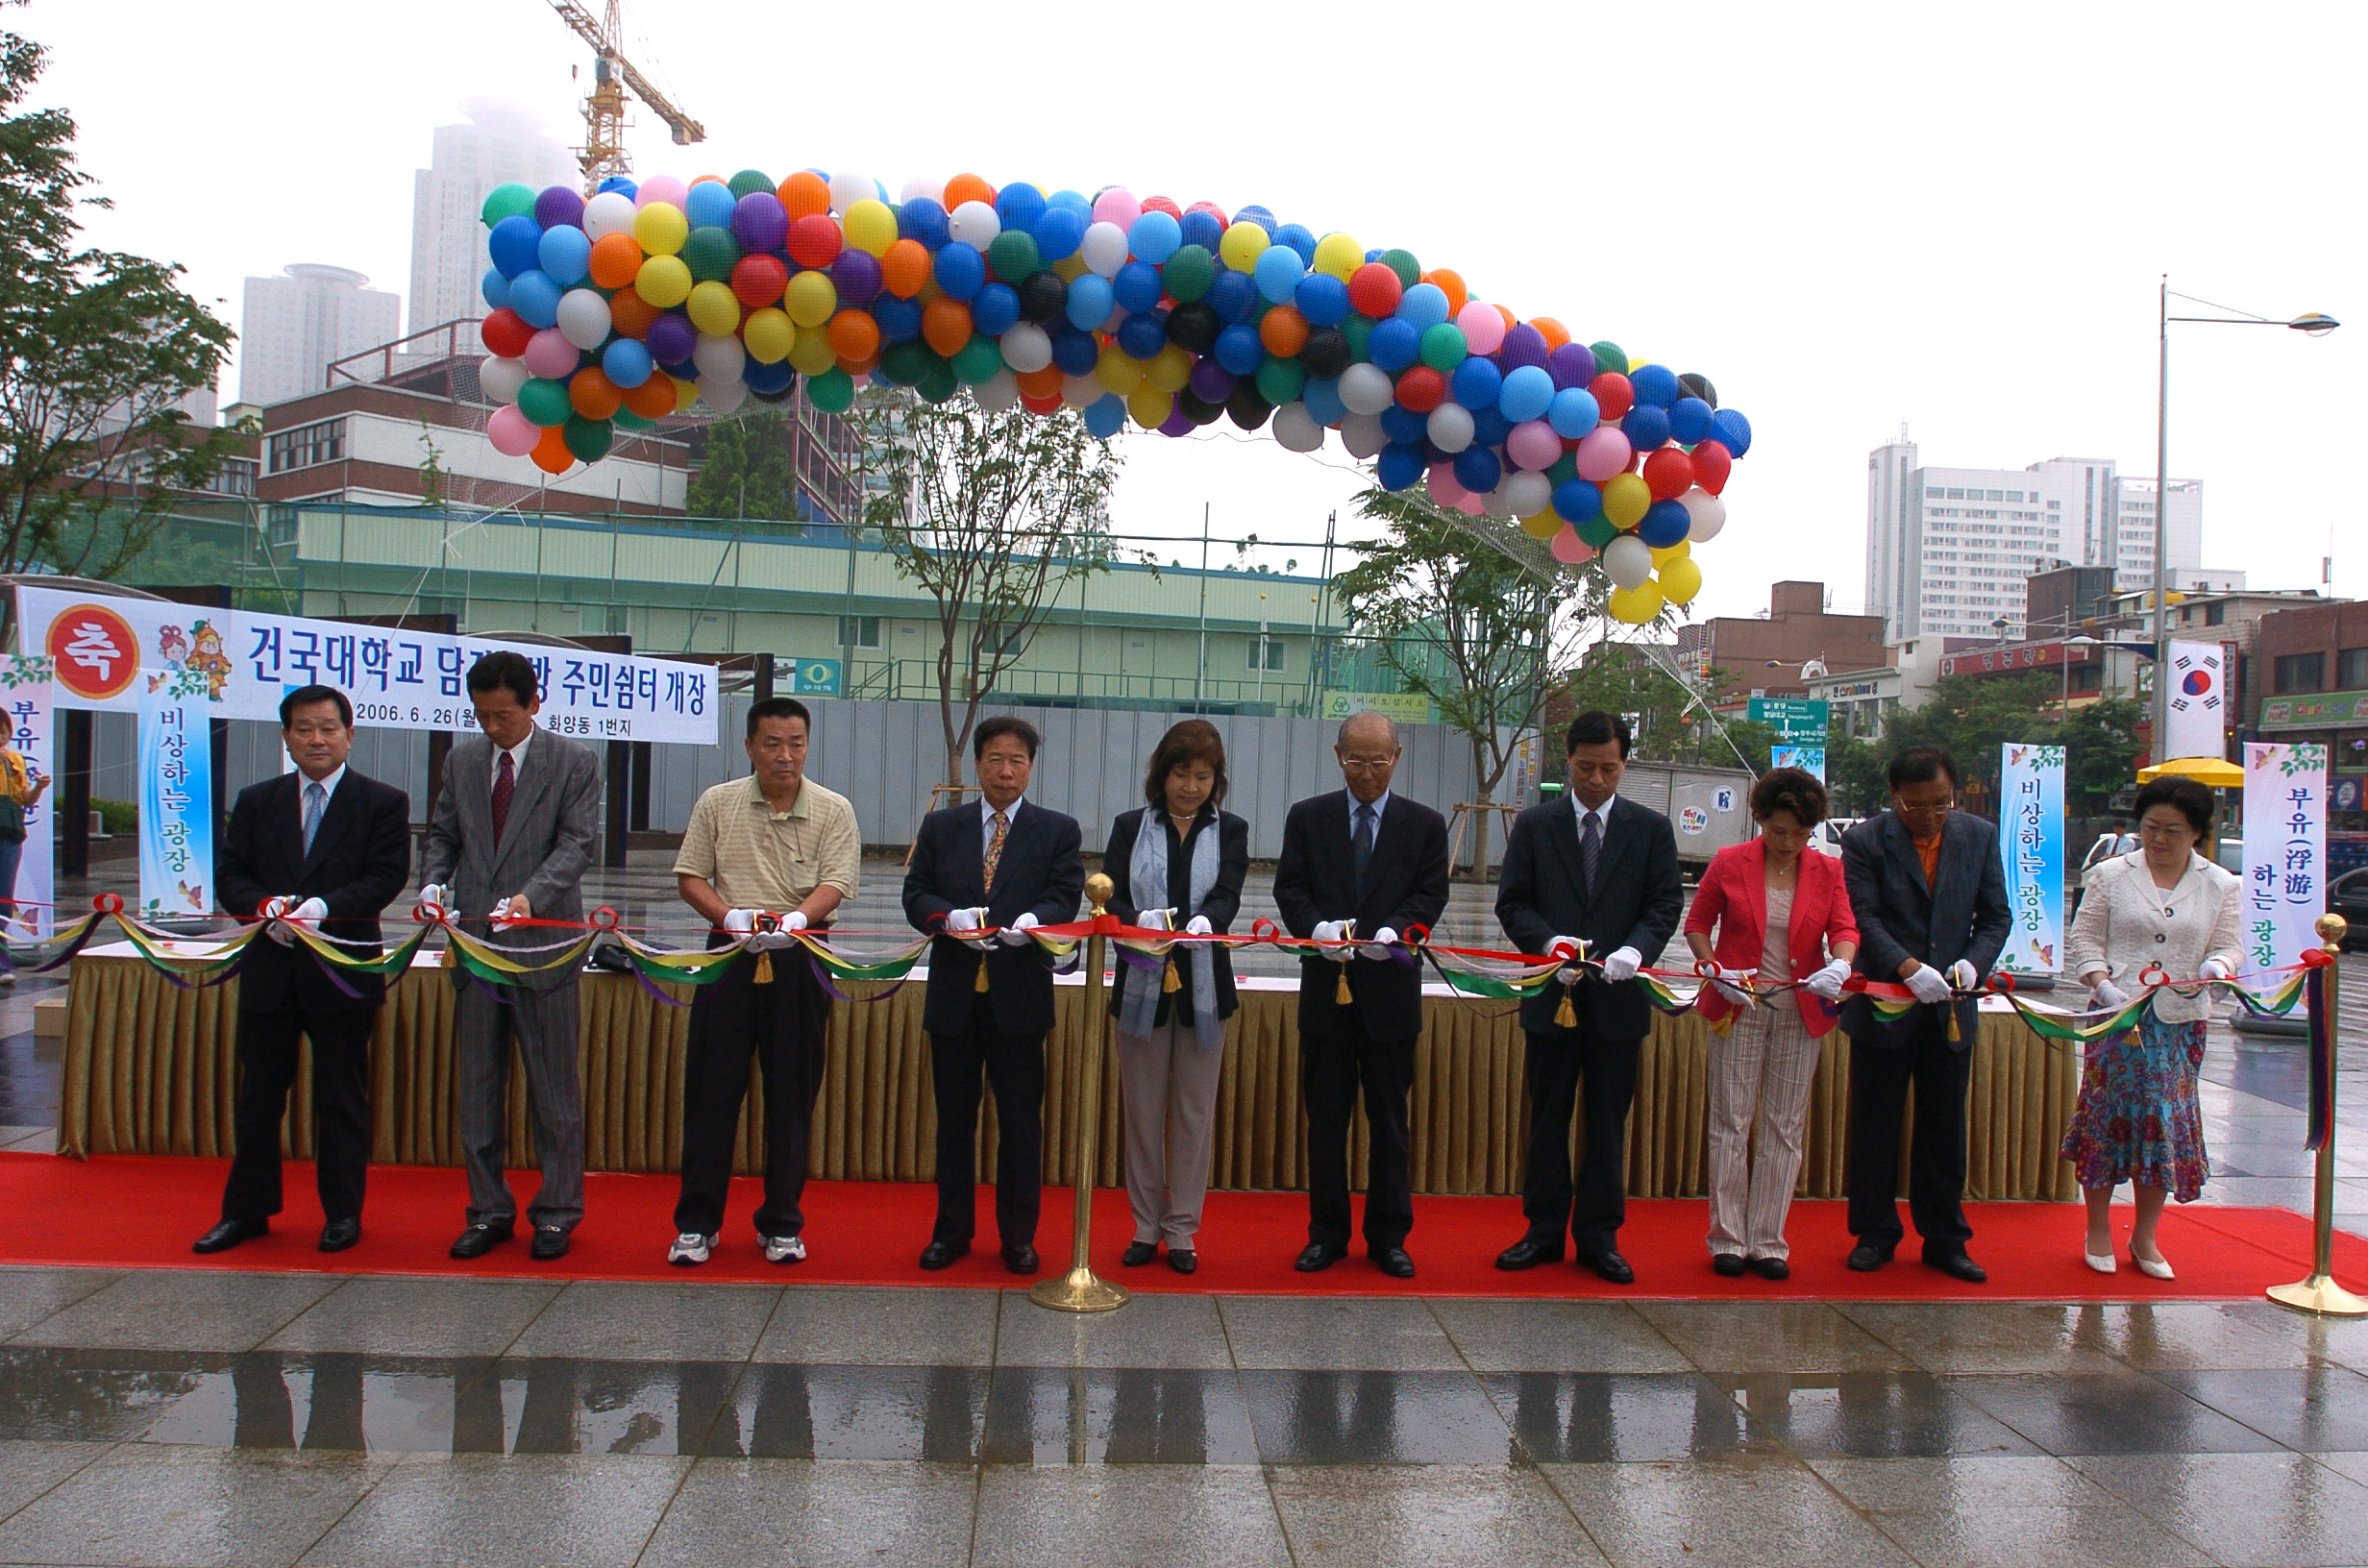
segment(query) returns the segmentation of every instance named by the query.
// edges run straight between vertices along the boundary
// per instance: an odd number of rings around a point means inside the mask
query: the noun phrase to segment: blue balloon
[[[1665,549],[1683,542],[1688,536],[1690,527],[1690,516],[1682,502],[1674,500],[1664,500],[1653,502],[1636,527],[1637,537],[1653,549]]]
[[[1427,433],[1427,416],[1394,403],[1384,409],[1379,418],[1385,437],[1393,442],[1413,444],[1421,442]]]
[[[1156,306],[1163,293],[1163,284],[1159,269],[1141,258],[1125,262],[1110,282],[1118,305],[1131,312],[1148,311]]]
[[[1037,245],[1041,260],[1048,266],[1076,254],[1090,220],[1086,215],[1066,207],[1054,206],[1047,208],[1031,225],[1030,232]]]
[[[946,245],[949,235],[949,223],[946,211],[938,202],[925,197],[918,197],[905,203],[899,211],[898,224],[900,236],[914,238],[933,253]]]
[[[1298,281],[1294,292],[1294,305],[1312,327],[1337,326],[1349,312],[1347,285],[1338,279],[1322,273],[1309,273]]]
[[[1565,481],[1553,490],[1551,501],[1553,510],[1561,519],[1575,526],[1591,522],[1601,514],[1602,494],[1598,486],[1585,479],[1575,478]]]
[[[1382,248],[1367,248],[1362,258],[1365,263],[1372,263],[1380,260],[1387,252]]]
[[[770,364],[749,359],[742,370],[742,380],[751,393],[768,395],[787,391],[797,375],[795,367],[786,358]]]
[[[510,278],[510,306],[527,324],[539,330],[555,326],[559,303],[563,290],[557,282],[538,270],[529,269]]]
[[[488,249],[493,265],[505,278],[511,279],[537,266],[541,230],[532,219],[522,214],[511,214],[495,225],[488,236]]]
[[[1395,492],[1410,488],[1421,479],[1427,467],[1423,451],[1419,445],[1409,442],[1394,442],[1383,449],[1375,463],[1376,478],[1385,490]]]
[[[703,181],[690,187],[683,208],[684,214],[692,228],[728,226],[737,201],[727,184],[714,181]]]
[[[1456,366],[1449,380],[1449,396],[1455,403],[1468,409],[1492,407],[1495,404],[1502,385],[1502,374],[1492,360],[1473,355]]]
[[[1067,320],[1078,330],[1089,332],[1099,330],[1108,319],[1115,306],[1115,294],[1110,282],[1089,272],[1081,275],[1069,284],[1065,308]]]
[[[1484,495],[1494,490],[1502,477],[1502,464],[1496,451],[1474,444],[1455,455],[1453,469],[1456,480],[1474,495]]]
[[[1510,434],[1514,422],[1506,418],[1495,405],[1492,404],[1472,409],[1475,444],[1493,447],[1502,445]]]
[[[1258,285],[1250,273],[1220,269],[1203,302],[1216,311],[1221,322],[1230,324],[1246,320],[1259,298]]]
[[[1067,376],[1081,376],[1091,374],[1098,362],[1099,347],[1092,332],[1057,324],[1050,331],[1053,363]]]
[[[1347,410],[1338,395],[1338,378],[1308,380],[1303,387],[1300,400],[1309,413],[1320,426],[1335,427],[1346,416]]]
[[[1580,438],[1593,431],[1600,422],[1600,407],[1597,400],[1587,389],[1572,387],[1555,393],[1545,415],[1556,433],[1566,439]]]
[[[1306,269],[1306,262],[1293,247],[1278,242],[1260,254],[1253,267],[1253,275],[1258,292],[1271,304],[1288,304],[1293,300],[1296,285]]]
[[[1021,306],[1016,290],[1008,284],[998,282],[981,287],[971,304],[974,330],[989,336],[999,336],[1020,320]]]
[[[539,239],[537,249],[537,268],[565,286],[581,282],[588,275],[591,242],[581,229],[563,226],[544,231]]]
[[[1731,456],[1740,459],[1751,446],[1751,429],[1748,420],[1739,411],[1731,407],[1717,409],[1713,416],[1713,437],[1726,447]]]
[[[1205,210],[1187,211],[1179,222],[1182,245],[1198,245],[1214,254],[1218,250],[1223,230],[1215,215]]]
[[[1684,397],[1677,400],[1668,410],[1671,436],[1683,444],[1691,446],[1709,437],[1713,429],[1714,412],[1706,401],[1692,397]]]
[[[909,340],[919,335],[925,308],[918,300],[899,298],[883,294],[873,302],[869,308],[884,340],[893,342]]]
[[[939,250],[934,260],[933,273],[937,284],[946,296],[960,301],[967,301],[976,295],[987,280],[984,260],[977,249],[964,242],[950,240]]]
[[[1631,369],[1629,377],[1636,404],[1647,405],[1665,410],[1683,394],[1676,374],[1664,365],[1656,363]]]
[[[638,183],[628,177],[614,175],[604,178],[595,194],[604,194],[613,192],[621,193],[630,198],[637,194]]]
[[[1182,244],[1181,228],[1175,218],[1164,212],[1154,210],[1143,213],[1128,230],[1129,253],[1142,260],[1155,264],[1165,262]]]
[[[1002,229],[1024,229],[1032,233],[1036,223],[1048,209],[1048,203],[1034,185],[1015,180],[999,188],[993,204]]]
[[[1640,453],[1649,453],[1666,445],[1670,436],[1670,421],[1665,409],[1649,404],[1640,404],[1631,408],[1621,422],[1621,428],[1635,451]]]
[[[1211,354],[1221,368],[1238,377],[1254,375],[1265,361],[1265,349],[1255,327],[1246,323],[1238,323],[1221,329]]]
[[[1541,366],[1523,365],[1505,376],[1497,405],[1504,417],[1517,425],[1544,416],[1551,405],[1555,391],[1550,374]]]
[[[635,338],[615,337],[603,350],[601,362],[603,371],[611,382],[623,390],[638,387],[648,380],[654,368],[647,347]]]
[[[1413,365],[1419,357],[1419,332],[1408,322],[1393,317],[1376,324],[1369,339],[1368,354],[1371,363],[1394,376]]]
[[[489,309],[497,310],[506,306],[509,299],[509,280],[497,268],[489,267],[481,281],[481,292]]]
[[[1419,282],[1403,291],[1395,312],[1396,317],[1413,325],[1418,332],[1445,322],[1449,316],[1447,296],[1437,285]]]
[[[1254,204],[1238,209],[1234,214],[1234,221],[1250,223],[1259,227],[1270,237],[1276,233],[1276,221],[1271,211],[1261,205]]]
[[[1165,317],[1157,311],[1129,314],[1120,325],[1114,338],[1122,351],[1130,357],[1139,360],[1148,360],[1156,356],[1167,344]]]
[[[1083,422],[1090,434],[1106,441],[1125,427],[1127,412],[1124,403],[1114,394],[1108,394],[1083,409]]]
[[[1288,247],[1298,255],[1303,266],[1312,266],[1317,243],[1317,236],[1303,225],[1292,223],[1282,225],[1271,231],[1271,240],[1275,246]]]

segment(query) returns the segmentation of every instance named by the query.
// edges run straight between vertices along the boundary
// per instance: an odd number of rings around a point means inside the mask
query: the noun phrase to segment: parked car
[[[2328,886],[2327,911],[2342,916],[2350,925],[2343,945],[2348,950],[2368,942],[2368,865],[2341,873]]]

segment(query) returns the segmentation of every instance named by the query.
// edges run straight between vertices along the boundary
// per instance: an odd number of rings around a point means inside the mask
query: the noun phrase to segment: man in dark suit
[[[933,936],[923,1023],[930,1038],[935,1108],[938,1211],[931,1239],[919,1258],[924,1270],[943,1269],[969,1253],[975,1229],[975,1134],[983,1072],[995,1097],[999,1134],[995,1211],[1002,1260],[1010,1272],[1032,1276],[1040,1267],[1034,1237],[1040,1213],[1045,1039],[1054,1019],[1051,958],[1026,933],[1039,924],[1061,924],[1075,918],[1084,882],[1077,821],[1024,799],[1041,739],[1032,725],[1015,717],[998,715],[977,724],[973,749],[983,800],[932,813],[923,820],[903,884],[902,904],[913,927]]]
[[[1409,1104],[1416,1042],[1422,1026],[1421,970],[1392,945],[1412,926],[1433,926],[1447,904],[1449,871],[1444,821],[1436,811],[1392,793],[1391,780],[1402,753],[1395,724],[1384,715],[1362,712],[1342,724],[1334,748],[1347,788],[1294,803],[1288,814],[1273,892],[1284,925],[1295,936],[1339,945],[1303,956],[1299,1017],[1303,1096],[1308,1121],[1309,1243],[1294,1264],[1302,1273],[1324,1270],[1347,1253],[1351,1216],[1346,1144],[1361,1087],[1369,1134],[1368,1186],[1363,1229],[1369,1255],[1385,1273],[1403,1280],[1417,1272],[1404,1244],[1412,1226]]]
[[[1892,809],[1853,827],[1842,839],[1843,870],[1862,939],[1856,966],[1867,978],[1907,985],[1920,1005],[1887,1023],[1863,994],[1845,1002],[1840,1022],[1851,1042],[1848,1223],[1858,1241],[1847,1267],[1866,1273],[1889,1262],[1903,1235],[1895,1198],[1901,1116],[1911,1084],[1915,1101],[1910,1173],[1910,1207],[1927,1264],[1968,1283],[1985,1283],[1987,1274],[1964,1250],[1971,1234],[1961,1201],[1966,1177],[1966,1100],[1971,1048],[1978,1029],[1978,991],[2001,951],[2013,923],[1993,824],[1953,807],[1959,781],[1956,761],[1937,747],[1914,747],[1893,758],[1887,769]]]
[[[1684,896],[1671,824],[1663,815],[1616,794],[1633,743],[1626,720],[1601,711],[1579,714],[1566,732],[1570,798],[1539,803],[1517,818],[1507,848],[1495,908],[1500,923],[1518,951],[1542,955],[1599,958],[1600,969],[1567,968],[1520,1005],[1531,1116],[1523,1189],[1526,1235],[1497,1257],[1497,1267],[1516,1271],[1561,1259],[1566,1226],[1579,1262],[1613,1284],[1632,1284],[1633,1268],[1616,1247],[1625,1203],[1624,1139],[1641,1040],[1651,1027],[1651,1004],[1634,978],[1670,941],[1683,914]],[[1569,1147],[1573,1114],[1582,1080],[1585,1144],[1574,1191]],[[1557,1022],[1566,999],[1570,1024]]]
[[[549,929],[522,928],[507,922],[532,918],[582,921],[580,880],[592,862],[600,827],[602,767],[594,750],[533,724],[540,703],[536,671],[523,655],[503,649],[481,657],[467,672],[466,686],[481,733],[452,747],[430,825],[419,902],[451,910],[469,934],[510,948],[549,943]],[[580,1081],[578,974],[573,968],[530,976],[496,996],[487,985],[455,968],[458,1116],[470,1193],[466,1226],[450,1250],[454,1259],[476,1259],[513,1236],[517,1204],[504,1177],[511,1041],[524,1065],[541,1181],[530,1208],[533,1260],[563,1258],[581,1215],[584,1130]]]
[[[223,1195],[221,1221],[192,1245],[200,1255],[219,1252],[268,1232],[268,1216],[283,1210],[281,1131],[298,1065],[300,1037],[310,1041],[318,1190],[325,1220],[318,1249],[340,1252],[358,1241],[370,1139],[367,1076],[369,1041],[385,984],[376,976],[349,975],[341,988],[278,921],[303,920],[357,956],[374,956],[381,939],[380,913],[403,889],[409,870],[408,796],[347,767],[353,737],[352,708],[343,692],[313,684],[289,693],[281,705],[284,742],[298,770],[249,787],[237,796],[214,873],[222,907],[273,921],[250,951],[240,976],[237,1051],[240,1066],[234,1158]]]

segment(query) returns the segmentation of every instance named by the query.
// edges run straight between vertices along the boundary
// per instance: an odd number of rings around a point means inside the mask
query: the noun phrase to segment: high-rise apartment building
[[[499,101],[477,99],[462,105],[470,123],[437,127],[432,135],[432,166],[415,172],[408,332],[416,333],[456,319],[475,320],[485,313],[480,283],[490,262],[481,213],[485,195],[501,184],[517,181],[538,189],[554,184],[578,185],[581,177],[568,150],[545,134],[530,111]]]
[[[2024,582],[2033,573],[2066,566],[2109,567],[2119,588],[2148,586],[2154,570],[2155,483],[2123,478],[2111,459],[2059,457],[2017,470],[1926,467],[1903,428],[1901,439],[1873,450],[1868,458],[1866,611],[1884,616],[1889,641],[1924,636],[2021,637],[2025,619]],[[2202,502],[2200,481],[2171,480],[2167,563],[2174,571],[2201,566]]]
[[[360,272],[331,265],[302,263],[286,266],[279,277],[249,277],[244,281],[239,355],[239,401],[263,406],[323,390],[330,363],[392,339],[397,332],[402,302],[394,293],[367,288],[369,279]]]

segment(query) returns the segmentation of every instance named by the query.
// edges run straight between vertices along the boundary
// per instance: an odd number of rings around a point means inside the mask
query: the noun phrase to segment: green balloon
[[[1591,345],[1598,373],[1609,371],[1626,375],[1630,367],[1628,358],[1622,349],[1615,343],[1604,341]]]
[[[1276,407],[1298,399],[1307,380],[1305,371],[1296,358],[1282,358],[1270,354],[1256,374],[1255,382],[1259,394]]]
[[[736,199],[760,192],[773,192],[777,184],[761,171],[753,169],[743,169],[731,177],[728,185]]]
[[[1391,249],[1384,252],[1378,259],[1381,263],[1390,267],[1398,279],[1402,287],[1412,287],[1421,281],[1421,270],[1418,262],[1412,253],[1402,249]]]
[[[1600,550],[1621,531],[1599,512],[1595,517],[1584,524],[1575,525],[1575,531],[1582,540],[1592,548]]]
[[[620,406],[610,422],[619,429],[629,431],[640,431],[654,428],[655,421],[640,416],[628,407]]]
[[[548,428],[563,424],[572,413],[567,382],[538,378],[528,380],[519,391],[517,404],[522,413],[531,422],[539,427]]]
[[[484,226],[491,228],[506,217],[516,215],[532,216],[537,193],[523,183],[508,183],[498,186],[488,193],[480,211]]]
[[[835,368],[806,380],[804,388],[807,401],[814,407],[822,411],[836,413],[843,412],[852,405],[855,388],[851,378],[845,370]]]
[[[1376,324],[1373,319],[1352,311],[1339,323],[1339,329],[1347,339],[1352,360],[1356,362],[1369,362],[1369,340]]]
[[[1577,477],[1575,454],[1566,451],[1545,471],[1549,480],[1557,486]]]
[[[682,261],[689,267],[695,282],[728,281],[742,253],[728,230],[719,226],[707,226],[692,230],[681,253]]]
[[[613,442],[613,430],[609,420],[589,420],[580,415],[571,415],[566,421],[563,431],[563,441],[571,454],[587,463],[594,462],[606,455]]]
[[[936,360],[932,357],[934,361],[916,382],[916,390],[925,401],[933,404],[941,404],[952,398],[959,389],[960,383],[950,364],[943,360]]]
[[[1161,270],[1162,282],[1166,292],[1178,303],[1194,303],[1203,299],[1213,284],[1216,274],[1216,260],[1207,249],[1196,244],[1183,246],[1171,255]]]
[[[895,384],[916,386],[937,358],[925,342],[917,337],[889,343],[882,349],[878,369],[883,378]]]
[[[1443,322],[1424,331],[1419,340],[1419,355],[1423,363],[1442,372],[1451,371],[1468,355],[1468,347],[1464,331],[1451,322]]]
[[[949,361],[953,377],[963,384],[976,386],[993,380],[1005,367],[997,339],[975,331],[969,341]]]
[[[987,248],[986,258],[996,277],[1004,282],[1016,285],[1041,268],[1039,250],[1030,233],[1021,229],[1011,229],[1000,232]]]

